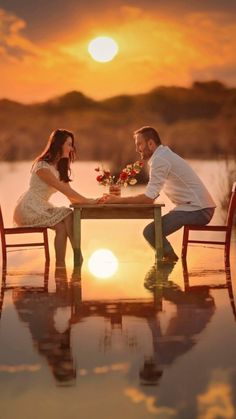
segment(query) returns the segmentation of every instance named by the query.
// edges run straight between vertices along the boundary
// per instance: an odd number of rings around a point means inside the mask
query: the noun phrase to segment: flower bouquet
[[[110,170],[106,170],[101,166],[94,169],[99,173],[96,179],[100,185],[109,186],[109,191],[111,194],[120,195],[120,190],[121,186],[127,187],[129,185],[135,185],[137,182],[136,175],[139,174],[142,169],[143,165],[143,161],[137,161],[132,164],[128,164],[120,173],[117,178],[111,174]]]

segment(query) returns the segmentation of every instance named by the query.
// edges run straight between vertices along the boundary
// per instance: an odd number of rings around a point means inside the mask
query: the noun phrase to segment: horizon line
[[[192,89],[195,83],[199,83],[206,84],[210,83],[217,82],[223,86],[227,89],[232,89],[236,88],[236,85],[229,85],[222,80],[214,79],[209,80],[197,80],[193,81],[190,85],[186,86],[182,85],[172,85],[174,84],[167,85],[163,85],[163,84],[155,86],[151,89],[146,91],[142,91],[135,93],[120,93],[115,95],[102,98],[98,99],[92,97],[80,90],[73,89],[67,91],[63,93],[60,93],[54,96],[51,96],[42,100],[30,101],[20,101],[20,100],[7,97],[0,97],[0,101],[7,100],[5,101],[13,102],[24,105],[32,105],[44,103],[53,100],[58,99],[70,93],[80,93],[85,97],[94,101],[95,102],[99,102],[122,96],[136,96],[149,93],[157,89],[162,88],[175,88]]]

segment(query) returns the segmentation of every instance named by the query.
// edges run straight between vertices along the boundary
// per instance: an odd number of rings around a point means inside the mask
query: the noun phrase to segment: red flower
[[[111,174],[110,170],[104,170],[102,165],[101,169],[99,166],[94,170],[100,173],[96,178],[96,179],[100,184],[105,186],[108,185],[122,185],[126,186],[129,185],[133,185],[137,183],[136,176],[141,171],[143,164],[143,162],[139,161],[134,162],[136,163],[126,165],[126,166],[120,173],[118,179],[111,175]]]
[[[124,181],[128,178],[128,174],[125,172],[121,172],[119,178],[120,176],[120,179]]]

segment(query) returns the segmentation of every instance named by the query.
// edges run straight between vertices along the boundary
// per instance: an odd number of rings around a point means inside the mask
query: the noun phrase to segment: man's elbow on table
[[[153,199],[149,197],[145,194],[139,194],[141,195],[137,195],[137,197],[139,201],[138,203],[147,204],[153,204],[155,200],[156,199]]]

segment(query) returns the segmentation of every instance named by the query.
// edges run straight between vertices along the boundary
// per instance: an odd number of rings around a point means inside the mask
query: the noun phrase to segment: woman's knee
[[[73,212],[71,211],[64,219],[63,221],[67,221],[68,220],[72,222],[73,220]]]
[[[67,217],[65,217],[65,219],[63,221],[66,225],[71,227],[72,225],[73,227],[73,213],[71,213],[73,212],[69,213]]]

